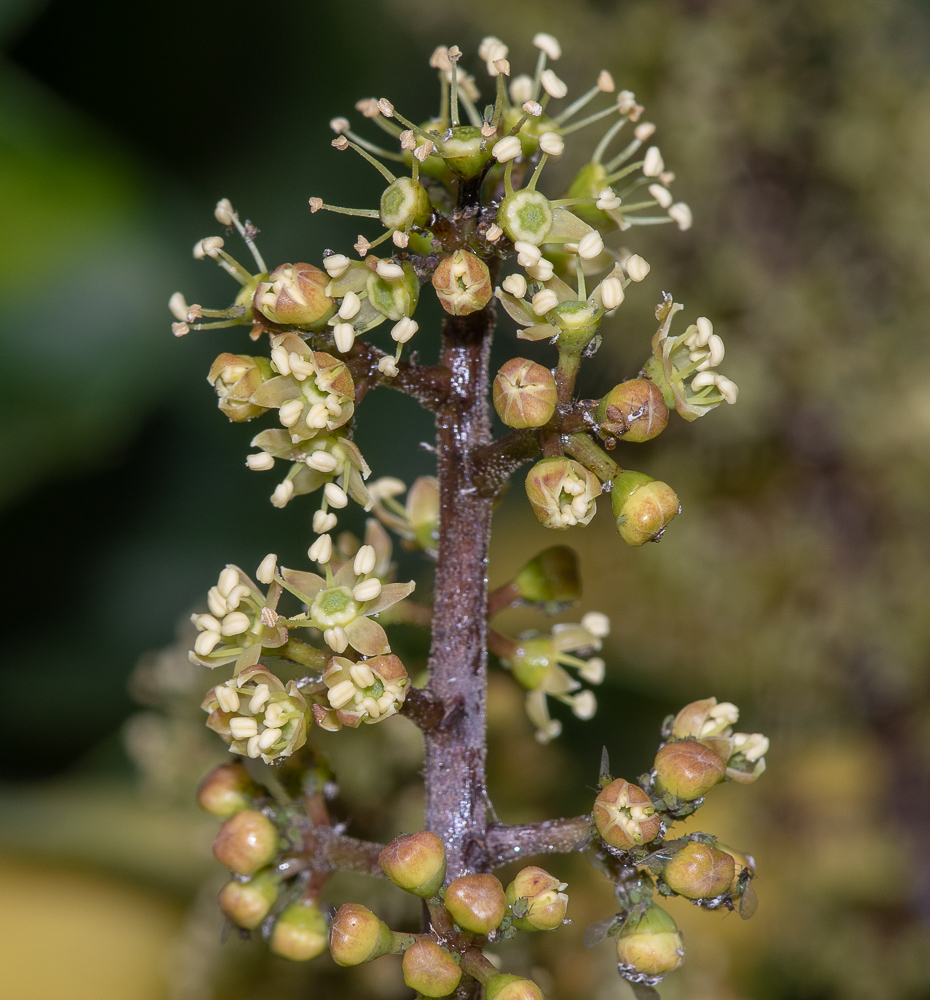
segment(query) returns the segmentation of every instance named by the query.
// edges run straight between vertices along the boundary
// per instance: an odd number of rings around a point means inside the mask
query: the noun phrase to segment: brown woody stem
[[[589,842],[592,831],[592,820],[589,815],[514,826],[499,824],[490,825],[487,832],[487,847],[491,865],[496,868],[517,860],[548,853],[570,853],[582,850]]]

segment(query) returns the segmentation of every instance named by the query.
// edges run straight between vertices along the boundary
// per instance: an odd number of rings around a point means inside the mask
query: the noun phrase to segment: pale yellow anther
[[[221,630],[221,635],[226,636],[235,636],[247,631],[250,625],[250,619],[244,613],[238,612],[232,612],[223,619]]]
[[[692,213],[689,206],[683,202],[679,202],[672,205],[668,210],[668,215],[678,226],[681,231],[685,231],[691,228],[693,221]]]
[[[600,255],[603,251],[604,247],[603,239],[597,231],[588,232],[579,242],[578,247],[578,254],[583,259],[593,259]]]
[[[610,310],[617,308],[624,301],[624,292],[622,282],[617,277],[609,277],[600,284],[601,299],[605,309]]]
[[[541,84],[546,93],[555,99],[560,99],[565,97],[568,91],[567,85],[550,69],[546,69],[542,73],[540,77]]]
[[[354,700],[357,690],[354,684],[349,679],[338,683],[328,690],[328,699],[331,706],[335,709],[340,709],[344,707]]]
[[[320,472],[329,473],[335,470],[339,463],[336,457],[325,451],[315,451],[305,460],[308,467]]]
[[[268,701],[270,697],[270,687],[266,684],[262,683],[257,685],[249,702],[249,710],[253,715],[257,715],[262,709]]]
[[[539,32],[534,35],[532,42],[535,47],[545,52],[548,58],[554,60],[558,60],[561,56],[561,47],[559,42],[553,35],[543,32]]]
[[[497,142],[492,150],[492,154],[498,162],[503,163],[516,158],[521,155],[522,147],[518,136],[506,136]]]
[[[168,305],[169,310],[176,319],[180,321],[186,321],[187,319],[189,308],[186,302],[185,298],[181,292],[174,292],[170,298]]]
[[[326,404],[322,402],[317,402],[312,405],[308,411],[305,420],[306,426],[312,429],[321,429],[326,426],[329,418]]]
[[[349,267],[350,262],[349,258],[341,254],[331,254],[323,258],[323,266],[329,276],[333,278],[341,277]]]
[[[377,558],[375,550],[372,545],[366,544],[361,546],[355,556],[353,564],[353,570],[357,576],[366,576],[374,570],[376,564]]]
[[[246,752],[248,757],[252,759],[258,758],[261,754],[261,748],[259,742],[259,736],[256,734],[249,738],[247,742],[247,748]]]
[[[250,593],[250,588],[244,584],[237,584],[230,592],[227,596],[226,601],[227,611],[234,611],[244,599],[248,597]]]
[[[235,740],[248,739],[258,735],[258,722],[253,718],[236,717],[229,720],[229,725],[231,734]]]
[[[396,280],[404,276],[404,272],[402,266],[390,261],[382,260],[377,263],[376,270],[379,276],[386,280]]]
[[[256,577],[258,581],[266,585],[272,584],[277,565],[277,557],[275,553],[269,553],[263,558],[256,571]]]
[[[268,750],[282,737],[282,730],[277,728],[267,729],[259,735],[259,745],[262,750]]]
[[[599,657],[591,657],[586,663],[584,667],[579,668],[578,672],[580,677],[589,683],[597,685],[602,683],[605,675],[606,667],[605,661]]]
[[[222,618],[226,613],[226,603],[225,596],[220,593],[218,587],[212,587],[208,592],[207,600],[209,608],[213,615]]]
[[[519,274],[512,274],[505,278],[502,283],[502,287],[504,291],[518,299],[525,296],[527,289],[527,283],[525,278]]]
[[[345,353],[352,349],[355,338],[355,330],[351,323],[337,323],[333,329],[333,335],[334,345],[337,351],[341,353]]]
[[[605,93],[612,93],[615,89],[615,83],[611,74],[606,70],[601,70],[597,79],[597,85],[600,90]]]
[[[333,549],[331,536],[328,534],[321,534],[308,549],[308,556],[311,561],[325,565],[330,561]]]
[[[564,141],[561,136],[557,133],[551,131],[541,134],[539,144],[543,152],[551,156],[560,156],[564,150]]]
[[[670,191],[661,184],[653,184],[648,186],[648,190],[650,194],[663,209],[668,209],[671,205],[673,201],[673,197]]]
[[[279,421],[285,427],[290,427],[297,423],[303,411],[304,403],[303,399],[292,399],[282,404],[279,409]]]
[[[345,295],[341,304],[338,310],[338,315],[340,319],[347,320],[353,319],[359,312],[361,305],[361,301],[358,295],[352,291],[348,291]]]
[[[550,289],[543,289],[535,294],[532,298],[532,309],[535,315],[542,316],[558,305],[558,297],[555,292]]]
[[[528,100],[532,99],[533,87],[533,78],[526,74],[521,74],[511,80],[508,88],[510,97],[513,103],[520,106]]]
[[[337,525],[337,517],[332,513],[327,511],[319,510],[314,513],[312,524],[314,532],[321,534],[331,531]]]
[[[572,711],[575,716],[582,720],[589,720],[596,714],[597,704],[596,697],[592,691],[584,690],[576,695],[572,700]]]
[[[644,158],[642,170],[644,175],[648,177],[657,177],[664,169],[664,162],[659,149],[657,146],[651,146],[647,151]]]
[[[379,361],[377,366],[380,373],[389,378],[397,377],[398,373],[398,368],[394,358],[389,355],[384,355]]]
[[[370,668],[363,662],[359,662],[352,665],[349,671],[351,679],[356,686],[361,689],[367,688],[373,685],[375,681],[374,675]]]
[[[288,356],[288,363],[292,373],[300,382],[309,377],[315,375],[316,371],[314,365],[310,360],[300,355],[295,352],[291,352]]]
[[[633,282],[641,282],[649,273],[652,266],[639,255],[635,254],[627,258],[624,265],[628,275]]]
[[[344,508],[348,502],[348,497],[342,488],[333,483],[327,483],[324,488],[324,496],[329,505],[337,509]]]
[[[240,706],[239,694],[224,684],[218,686],[213,690],[220,710],[230,714],[238,711]]]
[[[403,249],[407,247],[409,243],[409,235],[402,230],[393,230],[392,237],[392,241],[398,248]]]
[[[491,243],[497,242],[503,235],[503,229],[495,223],[488,227],[486,234],[486,240]]]
[[[271,502],[275,507],[283,508],[290,500],[293,496],[294,490],[293,482],[289,479],[285,480],[276,487],[271,497]]]
[[[656,131],[656,127],[654,123],[648,122],[642,122],[635,127],[634,132],[635,138],[641,142],[647,141]]]
[[[382,587],[380,580],[376,578],[371,578],[356,585],[352,590],[353,597],[357,602],[364,603],[376,599],[380,594]]]
[[[418,330],[418,324],[412,319],[408,317],[404,317],[391,328],[390,334],[393,340],[398,343],[405,343],[409,341]]]

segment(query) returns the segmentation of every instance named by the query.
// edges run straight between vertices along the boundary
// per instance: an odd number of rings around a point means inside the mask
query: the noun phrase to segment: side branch
[[[486,842],[491,864],[495,867],[500,867],[514,861],[542,854],[557,853],[571,853],[583,850],[589,844],[592,834],[592,820],[589,815],[521,825],[494,824],[488,827]]]
[[[398,373],[396,377],[389,378],[378,370],[378,362],[387,355],[376,347],[363,341],[356,341],[345,360],[356,386],[356,405],[360,402],[369,389],[375,386],[384,386],[411,395],[426,409],[435,412],[446,402],[452,389],[452,379],[450,370],[443,365],[429,366],[402,361],[397,364]]]
[[[295,867],[316,872],[352,871],[379,877],[384,876],[377,860],[384,845],[350,837],[329,826],[308,826],[301,829],[301,844],[295,854],[299,860]]]
[[[541,450],[538,431],[533,428],[513,431],[498,440],[476,449],[472,456],[473,468],[473,481],[480,495],[487,497],[492,497],[499,493],[514,471],[523,464],[536,456]]]

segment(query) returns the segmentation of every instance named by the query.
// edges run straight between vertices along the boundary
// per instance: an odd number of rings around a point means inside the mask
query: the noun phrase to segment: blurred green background
[[[689,427],[678,421],[654,443],[618,449],[618,460],[671,482],[685,507],[659,547],[625,549],[603,511],[590,527],[555,537],[532,520],[518,484],[499,509],[490,578],[498,584],[543,546],[566,540],[580,551],[589,607],[611,614],[607,677],[593,723],[565,719],[565,736],[544,750],[534,744],[517,689],[499,670],[492,683],[492,797],[503,820],[519,821],[588,810],[602,742],[627,778],[648,768],[664,714],[709,693],[741,705],[743,727],[771,735],[768,773],[753,787],[723,786],[687,829],[705,829],[757,856],[760,911],[753,921],[673,906],[686,934],[688,962],[661,987],[667,1000],[914,1000],[930,996],[930,509],[930,71],[927,5],[910,0],[666,0],[511,3],[353,0],[340,4],[163,1],[144,9],[102,0],[6,0],[0,7],[0,335],[10,397],[0,422],[2,535],[9,633],[4,645],[0,783],[0,994],[21,999],[195,1000],[408,994],[386,959],[347,979],[324,957],[306,969],[268,958],[262,945],[221,940],[214,894],[222,879],[208,852],[217,825],[191,805],[197,779],[225,754],[196,707],[210,679],[187,662],[176,631],[228,560],[250,568],[270,549],[295,565],[308,545],[311,503],[271,509],[269,481],[242,465],[251,428],[227,425],[203,376],[218,351],[249,349],[241,330],[172,339],[166,298],[179,287],[194,301],[225,304],[231,289],[217,270],[191,260],[189,246],[217,229],[211,208],[223,196],[261,228],[260,245],[268,261],[318,260],[323,247],[347,250],[359,229],[306,207],[311,194],[337,204],[370,205],[380,189],[373,170],[330,149],[327,121],[365,95],[387,96],[414,119],[432,113],[436,94],[426,61],[435,44],[456,42],[469,54],[489,32],[509,42],[514,67],[529,67],[533,31],[553,31],[566,52],[557,69],[577,95],[603,66],[638,96],[696,222],[691,232],[633,230],[627,244],[654,265],[649,280],[629,295],[581,391],[594,397],[635,372],[647,353],[659,291],[669,289],[692,316],[708,314],[727,343],[726,373],[741,385],[740,401]],[[360,835],[388,838],[419,823],[419,737],[403,722],[315,738],[340,772],[342,813]],[[550,865],[571,883],[573,926],[555,937],[500,949],[509,970],[533,972],[554,997],[627,998],[607,947],[582,949],[583,926],[612,912],[610,888],[582,858]],[[430,425],[404,397],[377,392],[364,406],[358,439],[376,474],[428,474]],[[328,900],[371,899],[385,917],[405,918],[400,893],[334,879]],[[527,353],[504,318],[497,357]],[[400,633],[396,640],[413,666],[423,662],[423,640]],[[543,624],[535,614],[508,612],[508,629]],[[560,179],[579,166],[570,143]]]

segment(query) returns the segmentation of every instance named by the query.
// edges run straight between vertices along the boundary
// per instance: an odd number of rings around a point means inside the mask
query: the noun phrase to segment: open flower
[[[320,727],[335,732],[344,725],[355,729],[362,723],[373,724],[395,715],[403,704],[410,682],[404,665],[396,655],[387,654],[356,662],[341,656],[334,656],[321,677],[325,688],[325,703],[313,705],[314,718]]]
[[[262,647],[276,648],[287,642],[287,629],[275,610],[281,591],[280,585],[272,584],[266,596],[261,593],[254,582],[236,565],[227,565],[220,575],[217,583],[208,593],[209,614],[192,614],[191,620],[199,632],[189,656],[191,662],[213,668],[238,660],[237,668],[256,663]]]
[[[264,666],[256,664],[245,668],[235,677],[209,691],[201,707],[210,714],[206,725],[219,734],[230,746],[230,752],[254,758],[261,757],[267,764],[292,754],[306,743],[308,727],[307,701],[293,680],[285,684]]]

